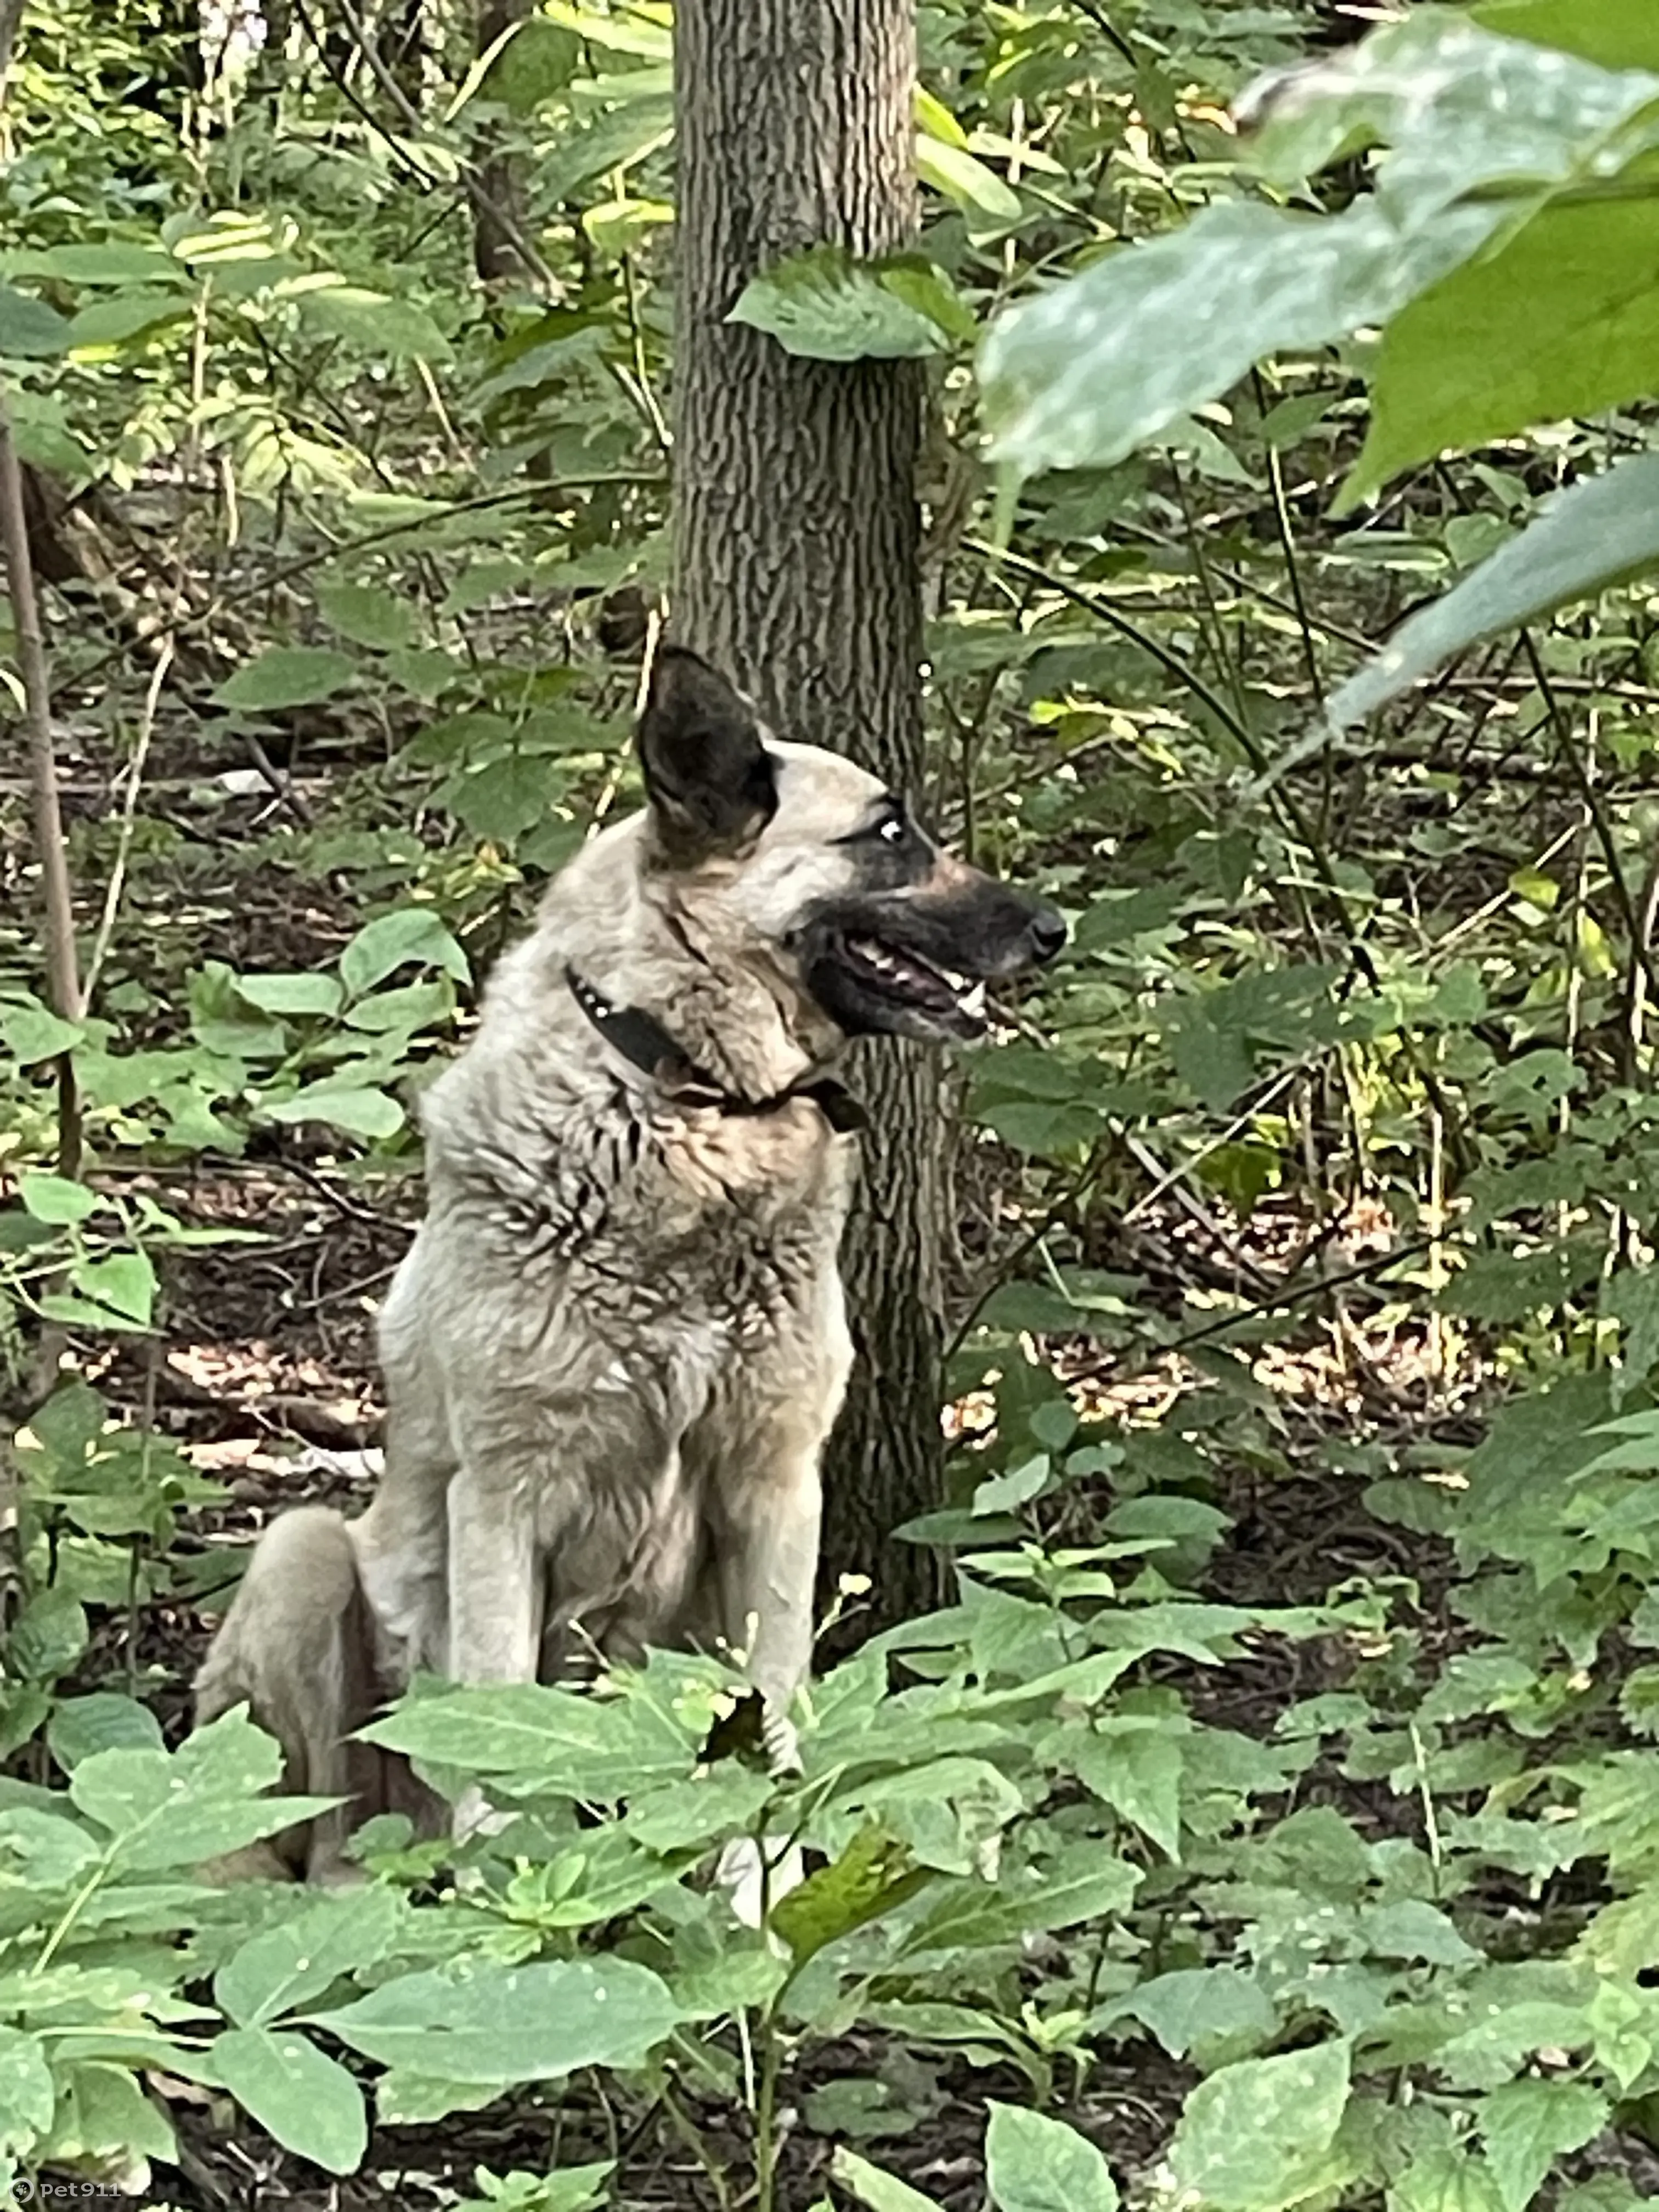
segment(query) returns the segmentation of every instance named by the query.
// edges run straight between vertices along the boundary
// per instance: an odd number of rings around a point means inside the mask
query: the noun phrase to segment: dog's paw
[[[716,1884],[728,1892],[732,1914],[742,1925],[757,1929],[763,1925],[768,1910],[805,1880],[805,1866],[799,1849],[793,1846],[779,1854],[775,1843],[745,1836],[730,1838],[722,1850],[716,1869]]]

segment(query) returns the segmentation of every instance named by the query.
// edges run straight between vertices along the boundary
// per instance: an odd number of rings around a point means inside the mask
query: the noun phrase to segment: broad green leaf
[[[88,1633],[85,1608],[66,1586],[57,1584],[37,1589],[27,1598],[10,1627],[8,1641],[8,1673],[26,1681],[50,1682],[72,1668],[86,1650]]]
[[[944,2212],[937,2199],[924,2194],[843,2146],[834,2152],[830,2169],[831,2178],[871,2212]]]
[[[463,771],[450,778],[439,793],[440,802],[477,837],[508,845],[548,817],[555,791],[546,760],[533,754],[514,751]]]
[[[654,1784],[686,1779],[696,1764],[698,1747],[645,1699],[605,1700],[542,1685],[512,1685],[422,1696],[361,1730],[365,1739],[434,1765],[459,1766],[471,1775],[511,1775],[579,1799],[610,1800],[639,1795]]]
[[[1620,1322],[1620,1364],[1613,1376],[1613,1401],[1616,1407],[1631,1390],[1640,1387],[1659,1359],[1659,1269],[1650,1267],[1622,1270],[1603,1283],[1601,1294],[1601,1310]]]
[[[921,180],[971,216],[980,216],[988,225],[1006,228],[1020,222],[1024,210],[1018,192],[969,151],[965,145],[922,129],[916,136],[916,171]]]
[[[330,628],[353,642],[374,650],[388,651],[414,645],[420,631],[414,607],[388,586],[324,580],[318,583],[315,594],[319,611]]]
[[[142,1328],[149,1326],[157,1283],[153,1265],[143,1251],[114,1254],[104,1259],[79,1261],[70,1268],[68,1278],[70,1287],[88,1299],[109,1308],[128,1323]]]
[[[1560,418],[1599,413],[1659,388],[1659,270],[1650,281],[1633,281],[1633,271],[1652,270],[1656,225],[1654,200],[1646,195],[1625,202],[1606,198],[1547,207],[1495,252],[1460,267],[1411,302],[1388,325],[1372,378],[1372,417],[1366,441],[1334,510],[1345,513],[1408,467],[1450,448],[1470,449]]]
[[[163,1741],[161,1728],[153,1712],[133,1698],[111,1692],[98,1692],[59,1701],[47,1730],[48,1747],[65,1772],[72,1771],[81,1760],[96,1752],[115,1748],[161,1748]]]
[[[1334,2180],[1329,2153],[1348,2100],[1350,2058],[1346,2043],[1328,2043],[1273,2057],[1240,2061],[1210,2075],[1189,2094],[1167,2157],[1176,2185],[1211,2212],[1279,2212]]]
[[[337,338],[354,352],[393,359],[441,363],[451,359],[453,348],[428,313],[408,301],[354,286],[341,284],[303,291],[296,301],[302,319],[323,332]]]
[[[272,646],[220,684],[212,695],[217,704],[254,712],[274,711],[318,702],[337,696],[359,676],[359,664],[349,656],[329,648]]]
[[[313,2021],[380,2063],[460,2082],[508,2084],[555,2079],[591,2064],[622,2069],[640,2066],[671,2031],[680,2016],[668,1989],[658,1976],[641,1966],[615,1958],[504,1966],[474,1957],[461,1960],[452,1971],[415,1973],[383,1984],[366,1996]]]
[[[46,303],[18,292],[8,285],[0,285],[0,356],[18,358],[41,358],[61,355],[68,349],[70,326],[69,321]]]
[[[343,999],[342,985],[333,977],[323,972],[237,975],[234,987],[238,997],[261,1012],[280,1017],[331,1017],[338,1012]]]
[[[1364,325],[1385,323],[1412,297],[1480,248],[1498,221],[1491,208],[1458,208],[1422,235],[1405,236],[1373,199],[1328,218],[1293,215],[1250,203],[1212,206],[1181,230],[1145,245],[1116,248],[1079,275],[1006,313],[992,325],[981,353],[981,380],[995,456],[1022,477],[1051,469],[1108,468],[1231,387],[1266,354],[1329,345]]]
[[[187,318],[191,313],[191,300],[176,291],[123,291],[96,301],[79,311],[68,327],[67,347],[72,353],[117,347],[135,337]]]
[[[1659,455],[1641,455],[1620,462],[1602,474],[1576,484],[1547,501],[1534,520],[1449,592],[1407,620],[1388,647],[1338,691],[1329,702],[1329,720],[1339,731],[1370,716],[1445,660],[1486,638],[1528,623],[1568,603],[1589,598],[1659,564]]]
[[[1236,2035],[1260,2041],[1271,2034],[1277,2023],[1275,2008],[1257,1984],[1246,1974],[1229,1966],[1178,1970],[1147,1981],[1103,2008],[1096,2023],[1103,2027],[1125,2016],[1139,2020],[1172,2057],[1182,2060],[1199,2045],[1221,2043]]]
[[[80,1183],[55,1175],[40,1172],[27,1172],[19,1176],[18,1193],[27,1212],[38,1221],[55,1224],[79,1224],[97,1210],[102,1201],[98,1194]]]
[[[234,2029],[218,2036],[210,2046],[210,2057],[220,2081],[274,2138],[289,2149],[334,2173],[351,2173],[360,2166],[368,2144],[367,2118],[362,2091],[347,2069],[300,2034],[253,2027]]]
[[[1126,1820],[1142,1830],[1173,1861],[1180,1858],[1180,1803],[1184,1750],[1178,1736],[1155,1723],[1140,1728],[1109,1721],[1101,1731],[1081,1738],[1075,1753],[1076,1771],[1086,1787]]]
[[[465,984],[471,979],[466,955],[432,908],[411,905],[376,917],[359,930],[341,955],[338,965],[341,980],[351,999],[361,997],[403,965],[434,965]]]
[[[1504,2212],[1497,2184],[1484,2161],[1453,2144],[1435,2145],[1414,2160],[1390,2187],[1387,2198],[1387,2212]]]
[[[927,1869],[916,1867],[908,1845],[872,1823],[858,1831],[833,1863],[815,1871],[772,1907],[769,1926],[787,1943],[797,1964],[914,1894],[932,1878]]]
[[[92,2060],[66,2063],[60,2058],[58,2073],[58,2098],[50,2132],[35,2155],[54,2163],[118,2157],[123,2166],[149,2157],[176,2162],[177,2145],[170,2123],[127,2066]]]
[[[0,2150],[27,2148],[38,2136],[44,2136],[52,2122],[56,2091],[41,2039],[14,2027],[0,2025]]]
[[[1659,18],[1650,0],[1484,0],[1470,11],[1474,20],[1489,31],[1567,52],[1610,70],[1644,70],[1659,75]]]
[[[1103,2154],[1073,2126],[1036,2112],[992,2101],[986,2142],[987,2177],[991,2202],[998,2212],[1116,2212],[1120,2197]]]
[[[1018,1943],[1023,1937],[1121,1912],[1130,1904],[1140,1877],[1138,1869],[1103,1851],[1091,1851],[1089,1869],[1030,1881],[1020,1887],[966,1879],[941,1885],[929,1910],[903,1939],[900,1954],[908,1960],[924,1954]]]
[[[572,31],[535,14],[512,27],[508,38],[498,48],[483,74],[480,89],[484,99],[501,102],[514,115],[526,116],[568,86],[582,65],[582,41]]]
[[[630,167],[666,144],[673,134],[674,118],[672,94],[640,94],[605,112],[585,131],[569,134],[538,166],[538,188],[556,201],[570,199],[580,188]]]
[[[189,1865],[265,1837],[329,1805],[329,1800],[264,1796],[281,1778],[282,1754],[276,1743],[237,1711],[196,1731],[176,1752],[124,1747],[94,1753],[78,1762],[70,1779],[69,1795],[76,1808],[106,1832],[115,1864],[133,1871],[153,1871]]]
[[[1561,2154],[1583,2148],[1601,2132],[1611,2116],[1607,2100],[1586,2083],[1520,2078],[1491,2091],[1480,2106],[1479,2124],[1489,2166],[1498,2186],[1505,2212],[1523,2212]]]
[[[791,354],[832,361],[925,356],[946,350],[973,325],[944,278],[924,263],[860,261],[839,246],[817,246],[773,264],[748,283],[726,319],[766,331]]]
[[[352,1894],[325,1896],[296,1917],[252,1936],[218,1971],[214,1981],[214,1995],[222,2009],[240,2027],[259,2028],[325,1994],[337,1978],[377,1963],[392,1943],[402,1917],[399,1898],[390,1889],[369,1889]]]
[[[71,1052],[82,1041],[83,1033],[79,1025],[59,1018],[38,1001],[0,1003],[0,1040],[20,1066],[27,1066]]]
[[[15,1884],[44,1896],[80,1882],[100,1855],[99,1845],[84,1826],[28,1805],[0,1810],[0,1893]]]
[[[379,1140],[395,1135],[405,1122],[405,1111],[397,1099],[377,1087],[343,1085],[337,1078],[324,1078],[284,1100],[264,1104],[261,1109],[266,1119],[288,1125],[317,1121],[366,1139]]]

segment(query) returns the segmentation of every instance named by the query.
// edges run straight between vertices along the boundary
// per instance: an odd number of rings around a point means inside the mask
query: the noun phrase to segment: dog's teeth
[[[981,979],[960,1000],[962,1012],[975,1018],[983,1018],[987,1011],[987,985]]]

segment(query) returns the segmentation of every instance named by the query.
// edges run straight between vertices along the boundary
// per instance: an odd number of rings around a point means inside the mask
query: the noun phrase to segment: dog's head
[[[682,647],[659,647],[637,740],[648,801],[653,863],[720,910],[748,957],[766,957],[847,1036],[885,1032],[921,1039],[976,1037],[987,1027],[986,984],[1054,957],[1066,940],[1065,923],[1054,909],[944,853],[878,778],[839,755],[772,738],[747,702],[709,664]]]

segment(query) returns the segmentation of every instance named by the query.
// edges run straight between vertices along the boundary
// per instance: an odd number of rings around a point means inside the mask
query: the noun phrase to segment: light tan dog
[[[342,1811],[280,1839],[283,1863],[319,1880],[338,1875],[349,1828],[374,1812],[422,1803],[404,1766],[349,1737],[421,1669],[468,1684],[561,1680],[586,1652],[625,1661],[654,1644],[739,1651],[784,1747],[789,1703],[811,1658],[822,1450],[840,1406],[851,1356],[836,1261],[854,1171],[855,1109],[825,1070],[849,1035],[970,1037],[984,1029],[985,983],[1054,953],[1065,930],[1054,911],[941,854],[877,779],[842,757],[775,740],[721,676],[686,650],[662,648],[637,738],[648,805],[590,841],[549,890],[535,933],[500,963],[475,1039],[423,1102],[429,1209],[380,1316],[389,1413],[384,1482],[361,1518],[307,1507],[279,1519],[260,1541],[197,1685],[201,1721],[244,1701],[283,1745],[289,1789],[350,1798]]]

